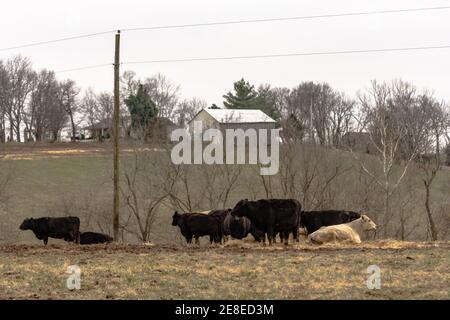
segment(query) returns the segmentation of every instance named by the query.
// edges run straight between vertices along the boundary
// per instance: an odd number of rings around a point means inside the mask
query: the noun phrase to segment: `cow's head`
[[[33,228],[33,218],[27,218],[29,219],[25,219],[20,226],[20,230],[28,230]]]
[[[243,217],[248,210],[248,199],[243,199],[238,202],[232,210],[231,212],[232,216],[237,217]]]
[[[361,215],[361,218],[363,230],[370,231],[372,230],[376,230],[377,226],[376,225],[369,217],[365,215]]]
[[[172,222],[172,226],[176,226],[179,225],[179,220],[181,216],[177,211],[175,211],[172,218],[173,218]]]

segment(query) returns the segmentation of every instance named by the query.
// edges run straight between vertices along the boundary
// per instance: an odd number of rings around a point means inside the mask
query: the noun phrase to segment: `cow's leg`
[[[194,236],[195,240],[195,244],[198,245],[200,245],[199,241],[199,237],[198,236]]]
[[[297,227],[295,227],[293,233],[293,237],[295,242],[299,242],[299,228]]]
[[[289,232],[283,232],[284,241],[284,245],[288,246],[286,245],[288,245],[289,236]],[[282,234],[281,232],[280,235]]]
[[[48,237],[44,237],[43,242],[44,240],[44,245],[47,245],[48,243]]]
[[[186,240],[188,244],[191,244],[192,242],[192,236],[186,236]]]
[[[275,236],[275,232],[273,227],[268,227],[267,229],[267,233],[269,244],[269,246],[272,246],[272,243]]]
[[[250,228],[250,233],[253,237],[255,241],[260,242],[261,242],[261,238],[260,235],[259,236],[255,228],[253,227]]]
[[[273,240],[273,233],[268,233],[267,236],[269,244],[269,246],[272,246]]]

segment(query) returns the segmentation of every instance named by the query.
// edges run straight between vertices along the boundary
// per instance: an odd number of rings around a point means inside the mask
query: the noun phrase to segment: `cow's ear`
[[[229,208],[228,207],[227,212],[231,212],[232,210],[233,209]]]

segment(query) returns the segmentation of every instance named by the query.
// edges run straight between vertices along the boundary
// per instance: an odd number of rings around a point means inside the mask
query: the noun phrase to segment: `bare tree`
[[[351,129],[353,111],[355,106],[355,102],[344,95],[334,90],[326,83],[304,82],[291,90],[283,88],[278,88],[274,89],[274,104],[281,113],[283,118],[281,122],[283,129],[284,139],[294,139],[300,141],[305,141],[305,137],[309,143],[317,142],[321,145],[338,146],[342,136]]]
[[[60,85],[60,94],[59,96],[60,104],[67,114],[69,118],[71,126],[71,137],[74,141],[76,137],[76,132],[75,115],[79,109],[79,104],[77,98],[78,94],[80,93],[80,89],[76,85],[75,81],[69,79],[64,81]]]
[[[353,116],[356,103],[355,101],[346,97],[344,93],[339,93],[341,94],[336,94],[335,103],[332,104],[328,114],[328,118],[326,128],[327,136],[327,140],[329,144],[335,147],[340,146],[342,137],[348,132],[352,131],[353,125]]]
[[[44,139],[46,133],[49,129],[53,111],[58,108],[58,83],[53,72],[45,70],[42,70],[38,75],[34,89],[31,95],[30,102],[27,109],[27,116],[28,120],[27,129],[34,137],[35,141],[40,141]]]
[[[428,132],[427,139],[427,144],[424,151],[431,149],[433,153],[423,154],[419,157],[419,166],[422,170],[423,176],[422,180],[425,188],[425,206],[428,224],[428,232],[432,240],[435,241],[438,239],[438,231],[432,211],[431,204],[432,185],[436,177],[437,173],[441,170],[442,166],[440,147],[440,143],[441,137],[447,129],[448,119],[449,115],[447,106],[443,103],[440,103],[430,96],[425,95],[421,97],[421,102],[423,106],[427,110],[427,114],[430,119],[429,124],[427,127]]]
[[[197,113],[201,110],[207,107],[206,101],[202,99],[195,97],[191,99],[186,99],[179,103],[174,113],[174,115],[177,119],[178,124],[184,126],[188,121],[192,120]]]
[[[31,67],[31,63],[28,58],[25,58],[21,56],[15,56],[7,61],[3,69],[1,83],[0,94],[4,111],[8,119],[10,130],[9,136],[11,140],[15,136],[17,141],[21,143],[21,126],[24,120],[24,109],[33,88],[35,78],[35,74]]]
[[[64,107],[61,103],[60,94],[60,88],[58,84],[57,93],[57,101],[48,105],[48,112],[46,117],[48,122],[47,127],[49,132],[51,132],[53,141],[57,141],[57,140],[60,135],[61,131],[67,123],[69,119],[68,113]]]
[[[6,94],[8,86],[8,76],[7,71],[4,65],[3,61],[0,60],[0,143],[5,143],[6,139],[6,127],[7,103]]]
[[[146,79],[144,82],[144,86],[146,86],[152,100],[155,104],[158,110],[158,117],[162,118],[166,118],[173,119],[173,114],[178,103],[180,87],[172,83],[162,74],[159,73],[154,76]]]
[[[388,225],[392,218],[391,198],[405,176],[411,163],[417,156],[421,149],[427,123],[423,109],[418,107],[415,87],[408,83],[398,80],[388,84],[380,84],[373,80],[371,89],[365,94],[359,95],[362,111],[362,117],[359,122],[369,135],[371,142],[379,153],[377,158],[380,165],[381,175],[367,167],[360,157],[353,154],[360,164],[363,170],[374,179],[379,187],[383,190],[384,198],[384,208],[382,224],[384,238],[388,233]],[[403,159],[402,167],[399,171],[395,169],[395,162]],[[403,144],[407,139],[412,142],[408,145],[408,149],[402,148]],[[413,117],[416,121],[412,125]]]
[[[128,215],[127,222],[122,224],[124,230],[134,235],[142,242],[149,242],[153,225],[157,216],[158,210],[167,196],[166,187],[168,180],[161,175],[155,174],[160,169],[160,160],[156,157],[149,156],[146,154],[135,151],[133,162],[124,169],[124,182],[120,188],[121,194],[128,211]],[[135,222],[136,228],[129,223],[132,219]]]
[[[97,96],[95,92],[94,92],[92,88],[88,88],[85,92],[80,104],[80,112],[81,112],[83,116],[83,120],[86,122],[88,126],[92,126],[98,122],[99,120],[98,113],[98,109],[99,109]]]

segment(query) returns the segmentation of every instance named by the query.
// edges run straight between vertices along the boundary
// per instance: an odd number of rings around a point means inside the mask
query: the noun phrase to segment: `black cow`
[[[351,211],[333,210],[326,210],[322,211],[301,211],[300,227],[304,227],[309,235],[324,226],[328,226],[351,222],[361,217],[359,213]]]
[[[230,219],[230,233],[231,237],[238,239],[242,239],[246,237],[250,233],[256,241],[260,242],[263,235],[261,231],[257,230],[252,224],[250,220],[246,217],[240,217],[242,218],[235,217]],[[231,218],[231,213],[230,216]]]
[[[258,232],[251,223],[249,219],[245,217],[237,218],[239,217],[233,217],[231,214],[232,209],[220,209],[218,210],[212,210],[207,214],[219,217],[221,219],[222,227],[222,233],[225,240],[229,236],[236,239],[242,239],[246,237],[250,232],[256,241],[261,242],[261,232]]]
[[[80,235],[80,244],[83,245],[93,244],[108,243],[113,241],[113,238],[107,235],[99,233],[91,232],[81,232]]]
[[[231,214],[230,216],[231,209],[219,209],[215,210],[211,210],[208,214],[208,215],[218,217],[216,218],[220,219],[222,231],[222,236],[224,237],[224,241],[226,241],[227,237],[230,236],[230,226]]]
[[[80,235],[79,231],[80,223],[80,219],[77,217],[64,217],[58,218],[42,217],[44,218],[32,219],[34,218],[25,219],[19,228],[22,230],[32,230],[38,240],[43,240],[46,246],[48,242],[48,238],[63,239],[66,241],[78,243],[80,242]]]
[[[298,240],[298,228],[301,209],[300,203],[294,199],[263,199],[256,201],[250,201],[246,199],[238,202],[232,211],[232,215],[239,217],[246,217],[250,220],[252,225],[258,230],[267,235],[270,246],[277,232],[283,233],[284,238],[284,242],[286,246],[288,243],[288,237],[291,232],[294,234],[294,239]],[[262,241],[265,243],[265,236]]]
[[[210,243],[216,242],[217,243],[221,243],[222,239],[222,221],[220,217],[216,215],[208,215],[200,213],[189,213],[179,214],[176,210],[173,216],[172,226],[179,226],[180,230],[182,234],[185,238],[188,244],[192,242],[192,237],[194,237],[197,244],[199,243],[199,237],[208,235],[210,238]]]

